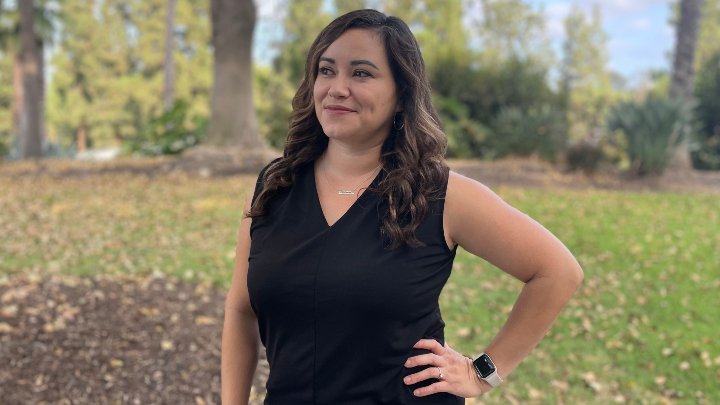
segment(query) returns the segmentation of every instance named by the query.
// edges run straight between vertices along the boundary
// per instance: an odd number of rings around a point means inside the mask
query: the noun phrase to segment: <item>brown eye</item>
[[[356,70],[355,73],[361,73],[367,76],[359,76],[362,77],[371,77],[371,76],[367,71],[361,70]]]

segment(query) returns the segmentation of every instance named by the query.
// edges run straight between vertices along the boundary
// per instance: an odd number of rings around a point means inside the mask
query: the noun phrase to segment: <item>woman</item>
[[[418,45],[404,21],[373,10],[358,10],[339,17],[321,32],[309,51],[304,79],[293,101],[293,112],[284,155],[262,169],[253,194],[248,196],[238,238],[234,274],[227,300],[222,349],[222,404],[247,404],[252,379],[257,363],[259,338],[266,349],[270,367],[265,404],[458,404],[489,391],[507,377],[541,340],[583,279],[583,271],[566,247],[542,226],[504,202],[485,185],[450,171],[443,159],[447,143],[431,101],[431,91]],[[526,283],[505,325],[480,355],[470,359],[445,344],[438,297],[449,276],[458,245]]]

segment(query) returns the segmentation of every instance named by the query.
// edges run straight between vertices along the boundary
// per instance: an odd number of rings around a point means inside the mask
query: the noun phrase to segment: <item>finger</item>
[[[445,348],[437,340],[433,339],[422,339],[413,346],[416,348],[422,348],[430,350],[434,353],[441,356],[444,354]]]
[[[439,381],[441,382],[434,383],[425,387],[422,387],[415,390],[413,392],[415,396],[424,396],[431,395],[438,392],[447,392],[450,387],[450,384],[444,381]]]
[[[405,384],[409,385],[432,378],[439,379],[440,370],[435,367],[429,367],[417,373],[411,374],[407,376],[403,380]]]
[[[433,353],[424,354],[415,356],[409,358],[405,364],[405,366],[409,368],[421,365],[432,364],[441,367],[447,365],[447,362],[439,356]]]

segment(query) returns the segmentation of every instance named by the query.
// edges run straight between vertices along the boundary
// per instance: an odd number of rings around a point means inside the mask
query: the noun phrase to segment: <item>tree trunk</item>
[[[211,0],[211,10],[213,27],[212,38],[214,49],[214,80],[211,101],[211,114],[206,141],[206,145],[222,148],[239,148],[245,150],[260,149],[262,145],[259,138],[252,95],[252,39],[256,16],[253,0]]]
[[[84,121],[83,122],[77,131],[76,147],[78,153],[83,152],[85,152],[87,148],[86,127]]]
[[[34,13],[33,0],[20,0],[19,5],[21,17],[20,40],[24,100],[20,123],[21,158],[42,158],[40,131],[40,92],[41,88],[38,49],[33,25]]]
[[[172,107],[174,94],[174,68],[173,59],[174,37],[174,20],[176,4],[176,0],[169,0],[166,22],[166,37],[165,46],[164,69],[165,76],[164,87],[164,101],[165,111],[169,111]]]
[[[13,69],[13,87],[12,112],[13,132],[18,139],[18,147],[22,146],[20,125],[24,102],[23,99],[23,89],[22,68],[20,52],[12,49],[12,52],[15,57]]]
[[[693,102],[694,81],[694,71],[693,67],[700,16],[703,0],[680,0],[680,16],[676,30],[676,43],[670,94],[670,98],[682,98],[688,107]],[[692,170],[692,164],[687,139],[684,139],[676,150],[669,166],[670,170]]]
[[[37,40],[38,48],[39,70],[39,128],[41,145],[47,142],[46,113],[46,108],[45,89],[46,85],[45,80],[45,68],[44,45],[44,41],[38,37]]]

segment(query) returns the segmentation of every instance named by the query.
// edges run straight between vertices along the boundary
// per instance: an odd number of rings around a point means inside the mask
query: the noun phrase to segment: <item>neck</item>
[[[330,142],[328,147],[320,158],[320,163],[324,164],[326,172],[335,178],[356,178],[368,174],[377,168],[380,163],[380,153],[382,145],[374,146],[366,149],[358,150],[352,150],[337,146]]]

